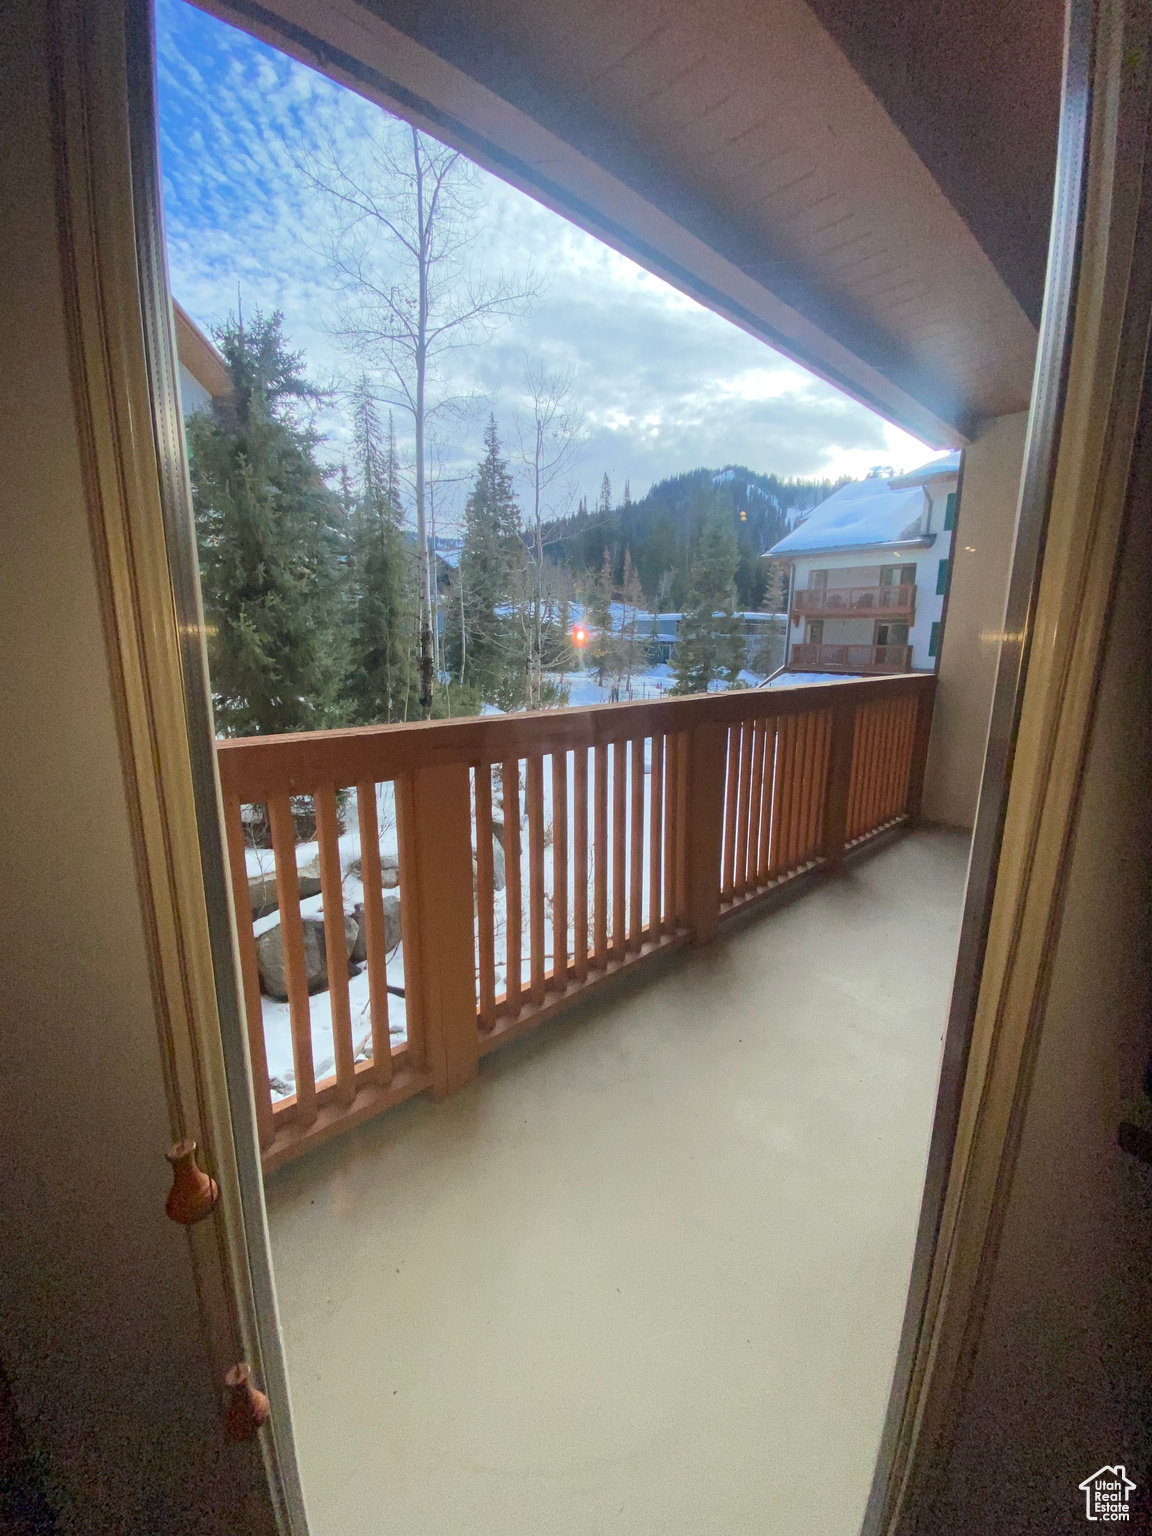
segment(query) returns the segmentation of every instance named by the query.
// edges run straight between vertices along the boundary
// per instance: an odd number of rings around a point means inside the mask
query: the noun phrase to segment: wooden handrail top
[[[937,682],[933,674],[909,673],[870,678],[830,681],[775,689],[753,688],[672,698],[486,716],[217,740],[216,748],[223,795],[243,803],[264,802],[269,796],[311,794],[322,785],[342,788],[365,782],[384,782],[423,767],[464,763],[498,763],[531,754],[561,752],[700,727],[710,722],[726,726],[746,719],[787,717],[850,702],[855,705],[907,695],[932,695]]]

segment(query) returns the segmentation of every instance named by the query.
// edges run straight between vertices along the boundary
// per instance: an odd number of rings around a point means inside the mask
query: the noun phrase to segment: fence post
[[[843,860],[847,835],[847,821],[855,730],[856,706],[853,700],[836,701],[833,710],[832,729],[825,790],[824,834],[822,852],[826,868],[834,868]]]
[[[715,937],[719,916],[726,777],[727,726],[708,720],[688,732],[688,796],[686,824],[680,828],[686,844],[687,916],[694,944],[701,945]]]
[[[934,708],[935,688],[935,679],[932,679],[932,686],[923,688],[917,695],[917,710],[913,741],[906,808],[909,820],[914,822],[920,819],[927,760]]]
[[[418,768],[411,776],[411,790],[400,847],[411,867],[400,872],[408,901],[415,894],[421,1026],[426,1064],[432,1076],[433,1097],[440,1100],[475,1078],[479,1064],[474,939],[471,813],[469,769],[467,763]]]

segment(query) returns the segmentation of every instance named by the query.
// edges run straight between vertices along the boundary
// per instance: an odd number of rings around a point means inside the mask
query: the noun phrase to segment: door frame
[[[172,1139],[192,1138],[221,1191],[217,1216],[187,1231],[214,1391],[237,1360],[248,1361],[270,1400],[272,1415],[257,1444],[236,1451],[261,1457],[269,1507],[245,1512],[255,1529],[265,1529],[270,1515],[284,1536],[305,1536],[308,1529],[294,1446],[290,1398],[275,1296],[235,945],[235,925],[225,867],[205,647],[171,305],[167,285],[159,189],[151,0],[48,0],[54,166],[61,273],[76,419],[80,423],[85,492],[149,956]]]
[[[1152,238],[1144,175],[1149,78],[1149,40],[1119,0],[1070,0],[1052,244],[1010,590],[938,1102],[904,1329],[864,1536],[911,1536],[935,1489],[980,1327],[1044,1010],[1050,955],[1059,924],[1115,569],[1147,340]],[[219,1243],[194,1247],[213,1353],[243,1351],[262,1374],[274,1411],[262,1444],[270,1493],[282,1530],[304,1536],[308,1527],[293,1441],[290,1393],[278,1323],[224,850],[157,171],[151,0],[51,0],[57,60],[57,168],[77,399],[89,426],[89,486],[110,656],[121,704],[123,759],[136,818],[141,887],[149,920],[174,1119],[203,1144],[223,1192]],[[264,35],[275,40],[275,16],[262,10]]]
[[[933,1132],[907,1305],[891,1395],[862,1536],[928,1536],[980,1335],[1000,1240],[1046,1007],[1052,959],[1059,932],[1123,533],[1137,419],[1147,365],[1152,304],[1152,179],[1148,157],[1152,70],[1150,20],[1123,0],[1069,0],[1066,13],[1064,77],[1048,272],[1018,511],[1015,548]]]

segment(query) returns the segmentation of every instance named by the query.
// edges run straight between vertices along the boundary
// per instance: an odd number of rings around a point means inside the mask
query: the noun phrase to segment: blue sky
[[[471,259],[488,274],[515,278],[530,266],[545,286],[533,314],[508,322],[485,344],[456,356],[451,387],[478,400],[470,419],[454,424],[444,450],[450,466],[464,476],[479,457],[483,421],[492,409],[510,446],[527,354],[554,371],[570,371],[587,433],[571,489],[593,498],[606,470],[618,495],[628,479],[635,499],[655,480],[696,467],[741,463],[759,471],[799,476],[861,476],[877,461],[909,468],[933,455],[912,438],[490,174],[480,172],[481,225]],[[288,335],[319,380],[350,377],[356,368],[332,333],[337,303],[322,235],[327,210],[296,167],[300,156],[324,132],[353,153],[381,110],[244,34],[178,0],[157,0],[160,129],[167,241],[173,296],[208,331],[243,300],[246,311],[282,309]],[[339,462],[348,439],[344,414],[334,406],[322,418],[329,461]],[[401,443],[411,436],[407,422],[396,417]]]

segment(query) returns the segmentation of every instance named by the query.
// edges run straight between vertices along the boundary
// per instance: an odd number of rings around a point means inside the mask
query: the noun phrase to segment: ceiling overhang
[[[582,8],[520,0],[466,4],[453,0],[268,0],[209,0],[208,8],[430,132],[933,447],[961,447],[984,419],[1027,408],[1037,331],[971,232],[838,45],[801,0],[776,0],[763,6],[717,0],[705,10],[683,1],[615,0]]]

